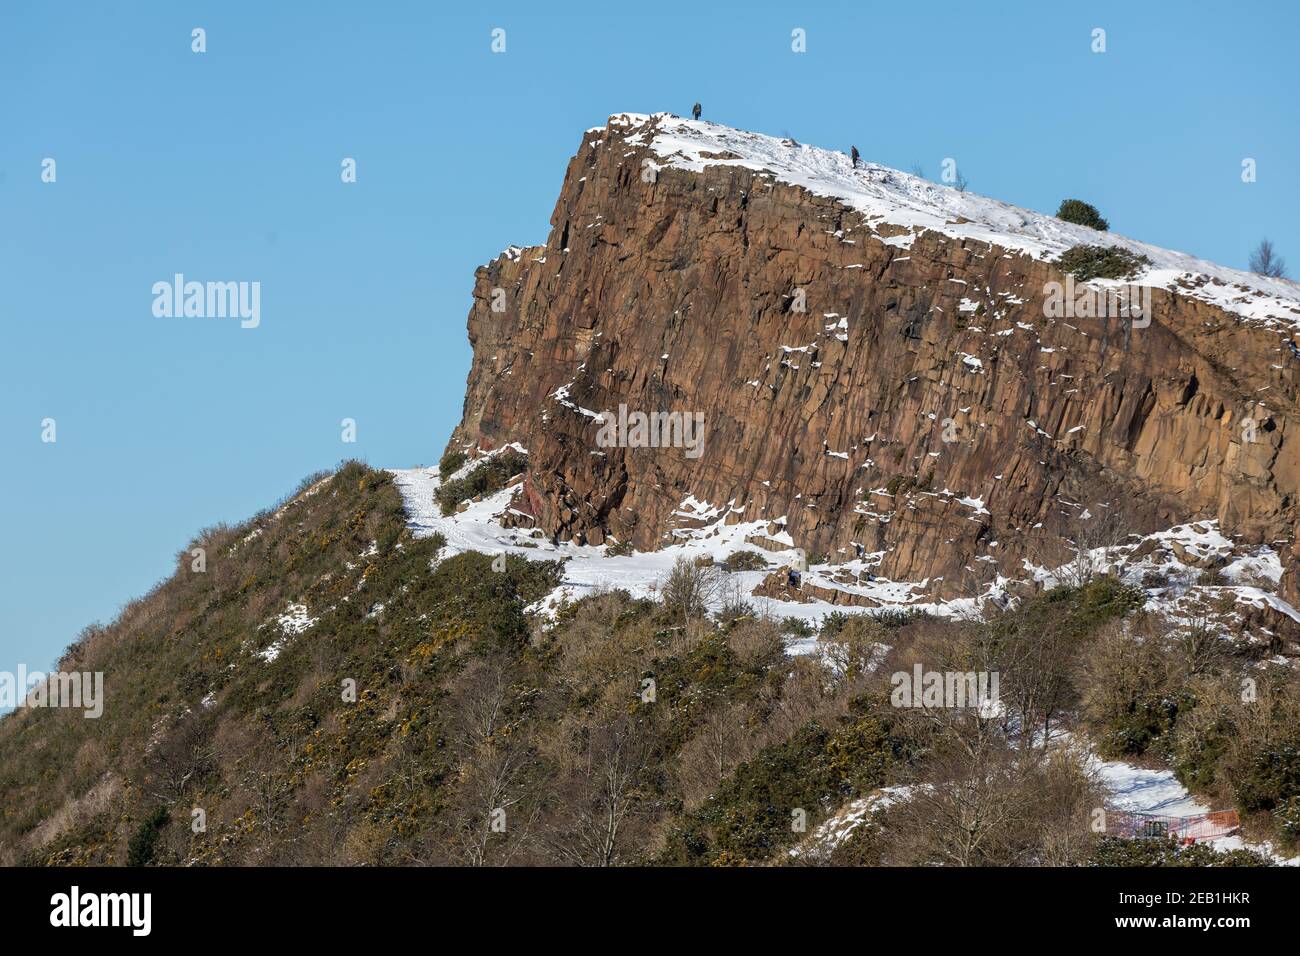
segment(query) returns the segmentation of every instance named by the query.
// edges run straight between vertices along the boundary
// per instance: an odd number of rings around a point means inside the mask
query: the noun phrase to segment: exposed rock
[[[618,118],[586,135],[567,171],[546,245],[508,251],[477,271],[468,329],[474,352],[462,419],[448,447],[490,449],[517,440],[529,450],[529,469],[506,520],[540,528],[556,540],[630,541],[640,550],[655,548],[692,520],[680,507],[690,497],[727,512],[727,521],[769,519],[773,534],[832,562],[880,552],[878,572],[895,581],[927,581],[938,597],[972,592],[998,575],[1022,576],[1024,563],[1060,564],[1070,556],[1064,542],[1101,521],[1140,534],[1195,519],[1217,518],[1223,532],[1245,542],[1272,543],[1284,556],[1283,596],[1295,599],[1297,452],[1286,438],[1296,416],[1297,371],[1276,323],[1257,321],[1200,297],[1224,282],[1189,278],[1152,291],[1153,318],[1146,328],[1128,318],[1045,318],[1046,283],[1066,281],[1052,264],[1017,247],[909,228],[738,163],[673,166],[652,146],[664,118]],[[621,403],[630,411],[704,414],[700,456],[680,447],[600,447],[601,412],[617,413]],[[862,175],[906,177],[872,166]]]

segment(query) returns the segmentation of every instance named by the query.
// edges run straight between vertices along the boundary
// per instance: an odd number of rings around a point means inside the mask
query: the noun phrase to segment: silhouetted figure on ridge
[[[692,109],[692,116],[694,120],[699,120],[702,112],[701,104],[697,101],[694,105]]]
[[[860,155],[856,146],[851,146],[851,156],[853,168],[857,168],[859,164]]]

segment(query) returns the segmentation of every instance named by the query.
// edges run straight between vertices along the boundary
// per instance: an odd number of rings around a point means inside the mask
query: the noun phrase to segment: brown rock
[[[689,496],[722,510],[728,521],[776,520],[808,554],[848,560],[858,551],[885,552],[877,573],[895,580],[929,581],[942,597],[968,592],[997,573],[1020,575],[1023,561],[1062,562],[1082,511],[1108,504],[1138,533],[1197,518],[1218,518],[1224,532],[1279,548],[1286,569],[1282,593],[1295,596],[1297,451],[1286,439],[1296,417],[1296,366],[1278,355],[1279,334],[1187,295],[1154,290],[1152,324],[1139,330],[1127,319],[1045,319],[1044,283],[1065,279],[1051,264],[994,245],[924,232],[904,251],[882,240],[894,231],[843,205],[742,166],[709,166],[699,173],[664,166],[651,183],[640,176],[644,128],[613,125],[588,133],[568,168],[545,245],[509,251],[478,270],[468,328],[474,351],[463,416],[450,445],[522,443],[530,452],[529,473],[513,505],[556,540],[616,538],[650,550],[690,522],[675,513]],[[704,414],[703,454],[690,458],[682,448],[600,448],[598,412],[617,413],[620,403],[632,411]],[[1261,423],[1254,443],[1243,442],[1242,421],[1249,414]],[[505,312],[493,311],[494,290],[504,291]]]

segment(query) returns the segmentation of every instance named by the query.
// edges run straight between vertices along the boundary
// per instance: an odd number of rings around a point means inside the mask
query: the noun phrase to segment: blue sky
[[[7,4],[0,16],[0,650],[0,670],[47,667],[87,622],[108,620],[172,569],[176,554],[200,527],[245,519],[292,489],[303,476],[350,456],[388,467],[435,462],[459,416],[470,353],[464,330],[474,269],[509,244],[542,242],[566,163],[585,129],[620,111],[685,113],[698,98],[708,119],[846,150],[855,143],[866,159],[937,176],[942,158],[955,156],[973,191],[1051,213],[1066,195],[1095,202],[1117,232],[1243,268],[1252,244],[1267,234],[1300,272],[1300,123],[1295,116],[1294,47],[1300,16],[1292,3],[826,3],[480,4],[464,14],[436,2],[269,4],[264,2]],[[242,330],[236,321],[154,317],[151,285],[180,272],[193,279],[260,281],[262,325]],[[358,183],[340,183],[342,158],[357,159]],[[358,442],[341,443],[339,421],[356,419]],[[1258,182],[1240,182],[1242,158],[1257,160]],[[1107,30],[1107,53],[1090,52],[1092,28]],[[207,30],[207,53],[191,53],[192,28]],[[793,28],[807,31],[807,53],[790,52]],[[57,421],[57,443],[40,441],[44,418]],[[506,53],[492,54],[490,32],[506,30]],[[56,159],[57,182],[40,181],[44,158]]]

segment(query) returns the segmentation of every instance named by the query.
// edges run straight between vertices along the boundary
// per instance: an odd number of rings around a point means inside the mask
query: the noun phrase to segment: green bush
[[[1243,767],[1238,768],[1232,779],[1232,786],[1239,805],[1245,811],[1271,810],[1300,792],[1300,740],[1293,736],[1256,747]]]
[[[1273,814],[1279,828],[1284,835],[1293,840],[1300,839],[1300,796],[1292,796],[1282,802],[1274,809]]]
[[[935,617],[927,612],[912,608],[886,608],[874,614],[870,615],[870,619],[882,627],[894,629],[900,628],[912,622],[924,619],[931,619]]]
[[[768,561],[756,551],[748,549],[743,549],[732,553],[725,559],[723,566],[726,571],[732,572],[764,570],[769,567]]]
[[[670,834],[662,861],[671,864],[741,865],[768,859],[775,851],[798,841],[827,811],[885,784],[889,769],[902,758],[902,744],[891,736],[890,727],[872,715],[853,715],[836,729],[828,729],[815,721],[804,726],[787,741],[764,749],[725,780],[705,806],[683,818],[681,826]],[[796,811],[806,823],[806,829],[795,829]]]
[[[467,455],[463,451],[455,450],[448,450],[441,458],[439,462],[439,473],[443,478],[450,476],[462,466],[467,459]]]
[[[816,632],[812,625],[805,620],[791,616],[785,618],[780,625],[781,632],[785,634],[789,634],[801,637],[808,637],[813,636]]]
[[[134,867],[147,866],[154,862],[162,829],[169,821],[169,812],[164,806],[157,806],[142,820],[128,842],[127,865]]]
[[[606,545],[606,556],[631,556],[634,552],[634,548],[630,540],[628,541],[615,541]]]
[[[502,489],[509,480],[526,469],[528,463],[527,456],[510,449],[485,460],[462,478],[441,483],[435,493],[443,515],[451,515],[462,501],[478,496],[490,495]]]
[[[1236,730],[1226,716],[1214,713],[1210,705],[1198,703],[1193,712],[1180,714],[1178,723],[1164,748],[1168,760],[1178,780],[1190,789],[1206,790],[1214,787],[1231,737]]]
[[[1088,865],[1104,867],[1211,867],[1272,866],[1270,859],[1252,851],[1241,849],[1223,852],[1203,844],[1184,845],[1172,840],[1150,839],[1137,839],[1129,840],[1106,836],[1097,842]]]
[[[718,622],[725,625],[741,620],[754,617],[756,613],[755,608],[750,602],[738,598],[726,602],[717,615]]]
[[[821,621],[820,634],[824,640],[839,634],[848,623],[851,616],[843,611],[832,611]]]
[[[1087,281],[1094,278],[1127,279],[1134,277],[1152,261],[1147,256],[1135,254],[1116,246],[1078,245],[1066,251],[1054,262],[1062,271],[1070,274],[1080,281]]]
[[[1055,216],[1063,221],[1085,226],[1100,231],[1105,232],[1109,230],[1109,224],[1099,213],[1097,209],[1090,204],[1078,199],[1066,199],[1060,205]]]
[[[1140,755],[1146,752],[1155,740],[1167,733],[1173,726],[1177,718],[1177,706],[1170,700],[1146,698],[1131,701],[1127,712],[1112,716],[1100,729],[1097,743],[1099,752],[1105,756],[1118,757]]]

